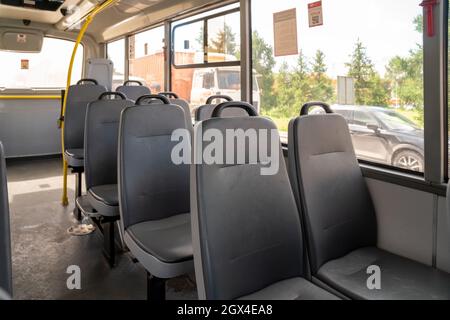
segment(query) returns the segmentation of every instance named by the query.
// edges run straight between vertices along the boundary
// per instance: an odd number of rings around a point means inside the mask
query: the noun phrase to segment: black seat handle
[[[172,92],[160,92],[159,94],[166,97],[171,98],[179,99],[179,97],[176,93]]]
[[[259,115],[256,109],[251,105],[249,103],[236,101],[230,101],[232,102],[228,102],[222,103],[216,106],[212,114],[212,118],[220,118],[222,114],[222,113],[225,109],[234,108],[240,108],[244,110],[248,113],[250,117],[255,117],[259,116]]]
[[[89,83],[89,82],[95,85],[98,85],[98,81],[94,79],[86,78],[87,79],[82,79],[77,82],[77,85],[80,85],[84,83]]]
[[[129,81],[124,82],[124,86],[127,86],[131,84],[137,84],[139,86],[143,86],[143,83],[141,81],[133,80],[127,80]]]
[[[98,100],[102,100],[106,97],[114,96],[117,97],[121,98],[123,100],[127,100],[127,98],[123,93],[117,92],[105,92],[101,94]]]
[[[320,107],[324,109],[327,114],[332,114],[334,113],[331,108],[327,103],[321,102],[311,102],[307,103],[302,106],[300,115],[303,116],[308,115],[311,108],[314,107]]]
[[[158,94],[152,94],[148,95],[145,95],[141,97],[136,101],[136,105],[138,106],[143,105],[142,103],[143,101],[151,99],[152,100],[159,100],[163,102],[163,104],[165,104],[169,105],[170,103],[169,99],[165,96]]]
[[[213,95],[208,98],[206,102],[206,105],[211,105],[214,100],[216,100],[220,99],[225,100],[229,102],[233,101],[233,100],[230,96],[224,95]]]

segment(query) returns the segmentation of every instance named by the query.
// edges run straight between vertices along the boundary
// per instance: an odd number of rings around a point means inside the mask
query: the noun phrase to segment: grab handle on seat
[[[300,115],[303,116],[308,115],[311,108],[314,107],[320,107],[324,109],[327,114],[332,114],[334,113],[328,104],[327,104],[323,102],[311,102],[307,103],[302,106]]]
[[[127,100],[127,98],[123,93],[117,92],[105,92],[100,95],[99,100],[103,100],[106,97],[112,96],[119,97],[123,100]]]
[[[206,105],[211,105],[214,100],[220,99],[225,100],[229,102],[233,101],[233,100],[230,96],[224,95],[213,95],[208,98],[206,102]]]
[[[127,86],[131,84],[137,84],[139,86],[143,86],[143,83],[141,81],[133,80],[129,80],[125,82],[124,85],[125,86]]]
[[[220,118],[222,114],[222,113],[225,109],[234,108],[240,108],[244,110],[248,113],[250,117],[257,117],[258,113],[256,109],[251,105],[249,103],[236,101],[230,101],[232,102],[228,102],[222,103],[216,106],[212,114],[212,118]]]
[[[77,85],[80,85],[84,83],[91,83],[95,85],[98,85],[98,81],[94,79],[93,79],[85,78],[87,79],[82,79],[77,82]]]
[[[143,105],[142,102],[146,100],[159,100],[163,102],[163,104],[170,104],[170,102],[168,98],[162,95],[158,94],[152,94],[148,95],[145,95],[141,97],[136,101],[136,105],[139,105],[137,106]]]
[[[170,98],[179,99],[179,97],[176,93],[172,92],[160,92],[159,94],[166,97]]]

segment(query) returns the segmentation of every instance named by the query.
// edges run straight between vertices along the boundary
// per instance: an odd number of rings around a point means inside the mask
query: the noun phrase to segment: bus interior
[[[449,173],[449,141],[448,74],[449,4],[447,0],[277,0],[0,0],[0,300],[179,300],[450,300],[450,195],[446,196]]]

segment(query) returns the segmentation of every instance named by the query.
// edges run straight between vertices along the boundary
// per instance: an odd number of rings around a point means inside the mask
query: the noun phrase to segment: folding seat
[[[11,251],[10,221],[9,212],[9,204],[7,186],[7,182],[5,160],[5,156],[2,144],[0,143],[0,300],[9,298],[12,294],[12,274]]]
[[[291,121],[289,128],[289,164],[292,182],[306,230],[308,248],[312,275],[314,280],[341,293],[347,298],[358,299],[407,299],[450,299],[450,275],[419,263],[385,251],[377,247],[377,223],[375,209],[356,157],[346,120],[341,115],[333,114],[329,106],[323,103],[309,103],[302,108],[301,116]],[[381,289],[377,290],[368,285],[371,268],[381,271]],[[320,115],[308,115],[309,109],[315,106],[325,108],[326,114]]]
[[[257,111],[249,104],[242,102],[229,102],[218,105],[215,109],[211,119],[198,123],[194,129],[194,155],[208,147],[201,133],[213,132],[220,133],[225,137],[228,130],[256,130],[259,144],[267,144],[268,154],[276,154],[271,145],[271,132],[275,132],[275,143],[278,153],[276,160],[280,169],[273,175],[263,175],[261,169],[267,167],[270,160],[261,152],[256,161],[250,161],[252,152],[257,152],[258,148],[247,142],[245,146],[245,163],[236,160],[237,154],[229,142],[224,140],[223,154],[232,158],[229,152],[233,152],[235,159],[224,164],[197,164],[191,166],[191,205],[194,257],[198,292],[201,299],[215,300],[248,299],[254,300],[335,299],[338,298],[308,281],[300,220],[293,193],[290,185],[277,130],[275,124],[269,119],[257,116]],[[220,118],[227,108],[241,108],[247,111],[250,117]]]
[[[195,121],[197,122],[206,120],[211,118],[213,113],[214,109],[217,105],[212,102],[219,100],[224,100],[229,102],[233,101],[231,97],[224,95],[215,95],[208,98],[205,105],[198,107],[195,111]],[[246,116],[247,114],[243,109],[239,108],[230,108],[224,110],[223,117],[233,117]]]
[[[188,102],[185,100],[180,98],[176,93],[170,92],[160,92],[159,95],[162,95],[168,98],[169,98],[170,103],[176,105],[180,106],[184,111],[187,125],[191,127],[193,126],[193,124],[190,107]]]
[[[139,81],[129,80],[124,83],[123,86],[117,87],[116,91],[124,94],[129,99],[134,101],[138,100],[142,96],[151,94],[151,90],[146,86],[145,86]]]
[[[109,228],[104,228],[105,242],[105,253],[112,267],[115,263],[115,257],[114,226],[116,221],[120,218],[117,181],[118,134],[120,118],[121,113],[125,108],[134,105],[133,101],[127,100],[124,94],[116,92],[105,92],[95,101],[90,103],[87,109],[86,116],[85,135],[85,176],[87,195],[85,198],[95,211],[95,218],[101,219],[97,222],[107,224]],[[85,206],[83,201],[79,198],[77,202],[81,208]],[[82,212],[90,212],[93,210],[83,209]]]
[[[85,117],[87,106],[91,101],[95,101],[102,93],[106,92],[106,88],[98,84],[96,80],[92,79],[82,79],[77,84],[70,87],[67,93],[67,106],[64,117],[64,147],[65,149],[64,156],[69,168],[77,175],[75,190],[75,199],[81,196],[81,186],[82,174],[84,171],[84,135]],[[75,216],[79,219],[81,219],[80,211],[76,207]]]
[[[122,112],[119,137],[119,194],[122,231],[125,243],[133,255],[147,270],[148,298],[156,300],[165,299],[165,281],[194,271],[190,223],[189,164],[176,165],[172,158],[172,152],[178,142],[172,141],[172,135],[175,130],[184,129],[186,134],[185,140],[190,148],[190,129],[186,124],[184,112],[181,107],[171,104],[165,96],[151,95],[140,98],[133,107],[127,108]]]

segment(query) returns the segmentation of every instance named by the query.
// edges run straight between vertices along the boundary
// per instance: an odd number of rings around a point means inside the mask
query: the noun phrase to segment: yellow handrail
[[[71,82],[73,67],[74,62],[78,47],[82,40],[87,29],[95,16],[102,11],[108,7],[113,4],[118,0],[107,0],[102,3],[98,5],[88,14],[82,27],[77,37],[72,54],[69,66],[67,78],[66,93],[64,96],[63,105],[61,127],[61,137],[62,151],[63,155],[65,151],[64,140],[64,118],[66,110],[67,104],[67,97]],[[63,206],[67,206],[69,203],[67,193],[67,186],[68,164],[64,156],[63,157],[63,191],[62,202]]]
[[[60,100],[62,96],[58,95],[0,95],[0,100]]]

